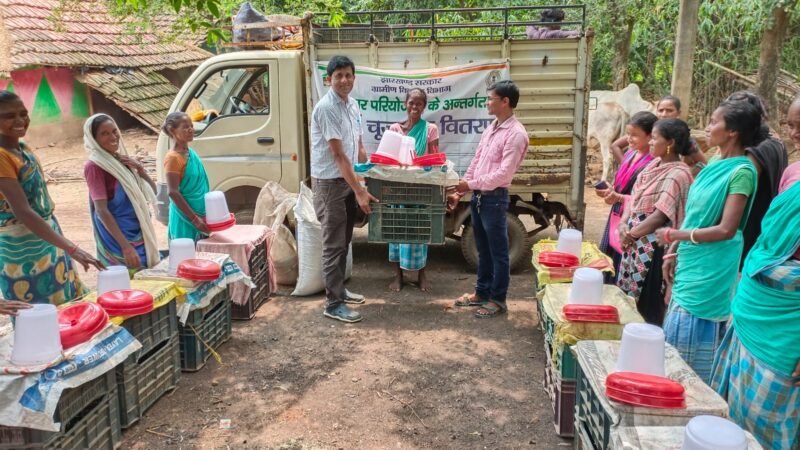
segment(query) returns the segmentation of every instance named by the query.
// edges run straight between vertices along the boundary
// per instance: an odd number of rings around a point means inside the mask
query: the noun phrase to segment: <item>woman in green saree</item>
[[[208,226],[205,222],[205,194],[209,192],[209,182],[201,160],[198,155],[188,146],[194,137],[194,130],[192,122],[188,115],[182,112],[173,112],[168,115],[162,130],[173,140],[173,148],[165,155],[164,164],[164,169],[169,190],[170,203],[168,236],[170,240],[178,238],[190,238],[196,241],[210,233]]]
[[[670,245],[664,257],[663,270],[665,281],[672,285],[671,300],[664,323],[665,339],[676,348],[684,359],[705,382],[709,383],[714,355],[723,338],[738,277],[738,269],[743,247],[742,232],[755,194],[757,175],[755,167],[745,155],[745,149],[754,144],[761,122],[760,114],[753,106],[745,102],[729,102],[725,101],[715,110],[706,129],[709,145],[719,147],[719,154],[711,158],[707,167],[701,171],[689,190],[684,221],[680,229],[662,228],[657,231],[659,242]]]

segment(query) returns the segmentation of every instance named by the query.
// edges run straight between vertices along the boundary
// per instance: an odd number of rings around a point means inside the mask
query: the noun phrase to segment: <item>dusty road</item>
[[[354,245],[354,275],[347,288],[367,296],[367,304],[356,308],[366,316],[364,322],[348,326],[322,317],[322,295],[296,299],[287,295],[291,288],[283,286],[250,322],[234,322],[233,338],[219,349],[224,364],[211,360],[203,371],[184,375],[177,390],[157,403],[138,424],[123,433],[123,448],[146,449],[163,448],[388,449],[428,448],[447,449],[567,448],[572,442],[558,438],[554,432],[550,402],[542,387],[544,360],[542,335],[537,328],[530,269],[513,275],[509,298],[510,314],[492,320],[475,319],[469,310],[450,308],[453,298],[472,289],[475,274],[466,269],[457,243],[430,248],[429,271],[435,289],[426,295],[412,285],[395,294],[386,289],[391,277],[386,246],[367,244],[364,232],[359,232]],[[65,234],[89,251],[94,251],[85,185],[82,180],[49,184]],[[62,176],[80,176],[84,155],[79,141],[37,151],[46,168]],[[596,240],[605,222],[605,205],[588,195],[586,234]],[[154,147],[153,137],[126,133],[128,149]],[[94,286],[96,273],[80,274],[89,285]],[[163,247],[167,245],[164,227],[157,224]],[[231,419],[231,429],[220,429],[220,419]],[[554,230],[547,230],[542,236],[554,237]]]

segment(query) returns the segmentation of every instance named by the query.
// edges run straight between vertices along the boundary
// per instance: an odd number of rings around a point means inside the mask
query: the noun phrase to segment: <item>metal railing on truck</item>
[[[312,22],[315,43],[405,42],[460,40],[482,40],[526,38],[525,28],[530,25],[544,27],[554,23],[540,21],[541,11],[555,8],[563,10],[565,14],[565,20],[557,23],[564,29],[585,31],[586,11],[585,5],[550,5],[545,6],[492,7],[486,8],[421,9],[390,11],[364,11],[346,12],[343,23],[338,27],[330,26],[330,13],[315,13]]]

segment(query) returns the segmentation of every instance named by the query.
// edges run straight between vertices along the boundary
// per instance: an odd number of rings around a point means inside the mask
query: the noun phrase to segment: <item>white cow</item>
[[[625,126],[630,117],[639,111],[655,111],[655,105],[642,99],[640,93],[638,85],[631,83],[621,91],[590,91],[590,102],[587,139],[595,138],[599,142],[603,164],[602,180],[606,180],[613,163],[611,144],[625,133]]]

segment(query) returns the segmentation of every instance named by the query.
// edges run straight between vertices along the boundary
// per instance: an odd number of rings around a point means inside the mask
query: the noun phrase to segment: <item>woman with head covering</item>
[[[800,163],[794,163],[785,171],[779,184],[779,191],[762,221],[762,232],[745,261],[741,280],[732,305],[732,322],[715,358],[712,387],[728,402],[730,418],[752,433],[765,448],[782,449],[795,449],[800,448],[800,329],[800,206]],[[800,146],[800,96],[790,106],[787,120],[793,141]]]
[[[637,301],[637,308],[647,322],[661,326],[666,308],[663,289],[661,266],[664,248],[656,243],[655,230],[666,225],[679,228],[682,224],[688,192],[693,179],[689,167],[680,160],[691,152],[689,125],[679,119],[661,119],[654,125],[650,142],[651,153],[655,158],[639,175],[633,189],[630,204],[623,214],[617,231],[624,250],[616,283]]]
[[[90,196],[90,211],[94,230],[98,259],[107,265],[125,265],[132,271],[154,266],[160,261],[155,231],[150,218],[150,206],[155,205],[155,185],[139,162],[129,156],[121,139],[120,131],[112,118],[105,114],[95,114],[84,123],[84,145],[89,157],[83,169]]]
[[[28,112],[20,97],[10,91],[0,90],[0,288],[6,303],[0,310],[5,314],[14,314],[23,307],[18,302],[59,304],[79,298],[87,292],[73,267],[73,259],[87,269],[90,265],[102,270],[103,264],[63,236],[59,225],[54,215],[54,205],[50,197],[40,163],[28,146],[21,141],[27,132],[30,122]]]
[[[703,380],[709,383],[714,354],[722,339],[730,313],[730,305],[736,285],[743,242],[742,233],[756,188],[756,169],[745,155],[745,148],[752,145],[758,132],[761,120],[757,109],[744,102],[732,102],[724,101],[713,113],[706,131],[709,143],[719,147],[720,151],[700,173],[690,188],[686,206],[686,214],[681,228],[662,228],[657,231],[659,243],[670,244],[662,268],[666,282],[672,284],[671,300],[664,323],[664,329],[667,341],[677,349],[683,358]]]

